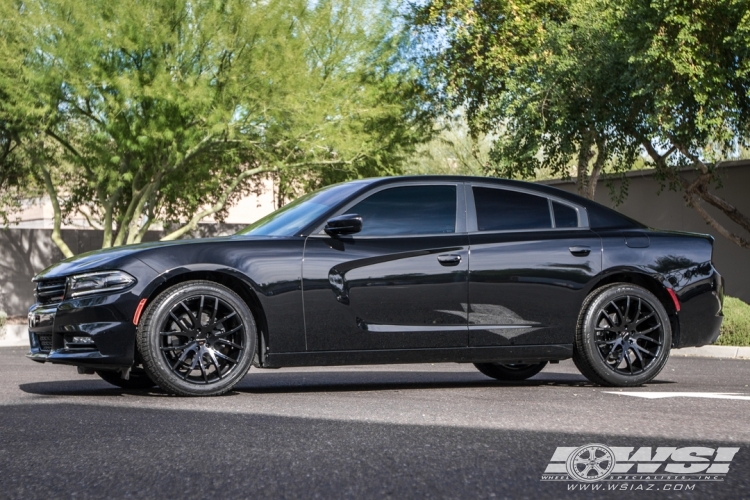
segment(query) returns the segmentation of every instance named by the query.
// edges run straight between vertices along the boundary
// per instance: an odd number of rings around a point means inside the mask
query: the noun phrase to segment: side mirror
[[[329,219],[327,222],[324,231],[331,236],[359,233],[362,229],[362,217],[356,214],[345,214]]]

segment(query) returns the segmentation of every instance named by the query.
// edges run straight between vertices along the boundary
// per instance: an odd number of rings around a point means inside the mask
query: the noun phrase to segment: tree
[[[672,188],[682,190],[686,201],[718,233],[744,248],[750,248],[750,236],[739,234],[707,212],[702,203],[712,206],[746,232],[750,234],[750,216],[741,213],[731,203],[710,191],[719,184],[720,160],[747,146],[750,138],[750,13],[746,2],[734,0],[679,2],[648,2],[641,0],[628,0],[609,8],[618,20],[610,36],[628,62],[628,92],[632,97],[630,113],[622,121],[624,130],[639,142],[652,160],[662,180]],[[695,175],[693,179],[685,178],[686,168]]]
[[[598,178],[607,166],[612,173],[627,170],[638,156],[638,144],[612,124],[626,95],[609,90],[607,73],[592,72],[592,68],[615,67],[621,63],[617,54],[609,51],[605,40],[612,19],[596,14],[596,2],[585,0],[570,2],[562,0],[482,1],[449,1],[436,0],[415,10],[413,21],[426,42],[447,39],[437,50],[426,50],[426,79],[432,82],[433,99],[448,112],[458,107],[465,107],[471,132],[475,136],[494,132],[496,138],[486,173],[508,177],[534,178],[540,170],[559,176],[575,175],[579,194],[593,199]]]
[[[220,219],[231,204],[254,187],[261,175],[277,174],[293,185],[322,183],[333,177],[350,177],[374,171],[403,156],[420,138],[419,113],[404,96],[410,94],[408,68],[399,69],[397,56],[401,34],[394,30],[392,10],[388,4],[374,6],[359,0],[252,2],[199,0],[99,2],[92,0],[34,0],[15,5],[9,23],[21,27],[14,50],[23,55],[22,72],[13,83],[26,89],[3,114],[26,125],[22,154],[17,155],[25,170],[50,197],[55,213],[53,239],[67,257],[73,254],[60,239],[61,221],[77,213],[86,217],[92,227],[104,229],[103,247],[139,242],[155,222],[176,223],[178,227],[163,239],[174,239],[190,233],[202,219],[212,215]],[[35,121],[25,119],[36,109]]]
[[[446,40],[426,56],[426,74],[434,80],[432,98],[446,110],[466,105],[471,132],[498,131],[488,171],[510,177],[533,177],[541,166],[563,175],[573,164],[579,193],[593,199],[597,179],[602,171],[619,172],[638,166],[644,156],[650,160],[663,184],[683,192],[687,203],[720,234],[744,248],[750,248],[750,236],[740,234],[705,210],[706,203],[750,234],[750,218],[711,190],[720,184],[720,159],[735,156],[750,140],[750,13],[744,0],[697,0],[692,2],[632,0],[481,0],[476,2],[435,0],[416,10],[413,20],[425,40]]]

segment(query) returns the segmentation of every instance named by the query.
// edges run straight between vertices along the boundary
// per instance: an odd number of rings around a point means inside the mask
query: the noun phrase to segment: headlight
[[[136,282],[135,278],[124,272],[120,271],[107,271],[101,272],[90,273],[73,276],[68,278],[67,297],[73,298],[91,294],[110,292],[120,290],[127,288]]]

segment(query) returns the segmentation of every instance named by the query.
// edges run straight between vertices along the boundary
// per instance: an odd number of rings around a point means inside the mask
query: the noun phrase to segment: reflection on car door
[[[303,266],[303,296],[308,350],[350,350],[446,347],[464,347],[468,345],[467,308],[468,296],[468,239],[465,229],[465,206],[463,185],[459,183],[427,183],[423,185],[390,185],[366,196],[341,212],[361,215],[363,222],[362,232],[353,235],[334,237],[319,233],[309,236],[306,242]]]
[[[585,295],[585,287],[601,269],[601,239],[587,227],[585,209],[522,190],[502,189],[479,185],[467,189],[471,256],[469,285],[470,305],[469,316],[470,346],[538,344],[569,344],[573,342],[576,322],[580,307]]]

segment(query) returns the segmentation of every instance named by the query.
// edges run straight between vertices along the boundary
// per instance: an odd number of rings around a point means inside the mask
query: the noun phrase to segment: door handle
[[[591,250],[592,249],[588,246],[570,246],[569,249],[570,253],[575,256],[586,256],[590,254]]]
[[[453,266],[458,265],[461,261],[461,256],[456,254],[445,254],[443,255],[439,255],[437,258],[441,265],[446,266]]]

